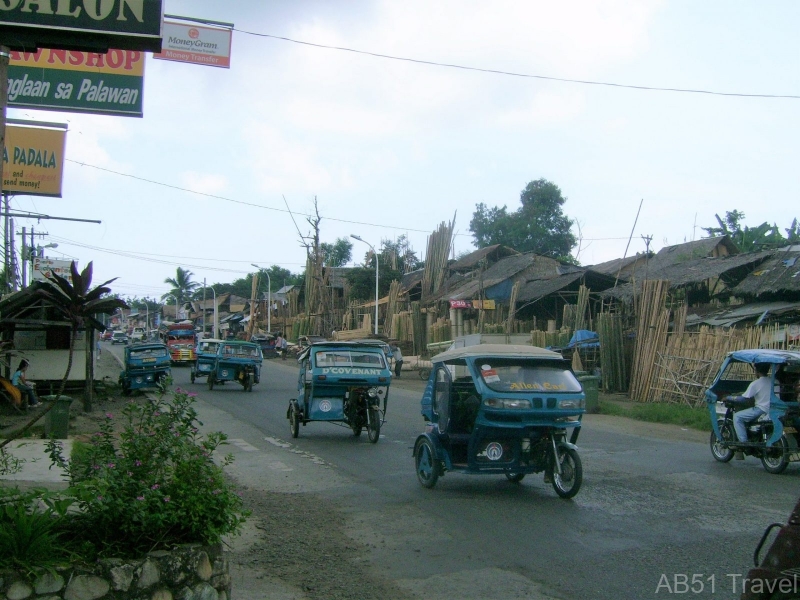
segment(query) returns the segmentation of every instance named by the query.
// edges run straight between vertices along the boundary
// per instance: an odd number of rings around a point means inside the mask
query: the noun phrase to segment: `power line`
[[[237,29],[233,29],[241,33],[257,37],[269,38],[317,48],[341,51],[385,59],[439,67],[516,77],[585,85],[609,87],[634,90],[685,93],[733,97],[780,99],[800,99],[800,95],[780,94],[750,93],[721,92],[712,90],[650,86],[589,80],[573,79],[484,68],[391,55],[346,47],[322,44],[285,37]]]

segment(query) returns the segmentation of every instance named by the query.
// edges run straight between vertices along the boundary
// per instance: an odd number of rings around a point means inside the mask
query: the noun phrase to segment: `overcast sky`
[[[231,69],[147,59],[143,119],[9,109],[9,117],[69,122],[63,199],[14,196],[11,207],[58,216],[102,220],[102,225],[17,219],[16,228],[32,225],[60,246],[47,255],[94,262],[96,283],[116,276],[115,290],[125,295],[160,296],[170,288],[162,282],[183,265],[200,281],[229,282],[253,270],[250,263],[302,271],[306,257],[287,203],[303,235],[310,231],[306,218],[318,197],[323,242],[356,233],[372,244],[405,234],[423,259],[428,233],[456,215],[455,253],[472,250],[469,222],[477,202],[517,210],[520,192],[530,180],[545,178],[558,185],[567,199],[563,212],[576,221],[575,234],[583,237],[577,260],[586,265],[623,256],[641,200],[642,208],[628,254],[646,249],[641,236],[652,236],[651,249],[703,237],[702,227],[715,226],[714,214],[739,209],[752,227],[768,220],[787,228],[798,211],[800,99],[755,98],[617,88],[510,76],[399,61],[255,36],[250,32],[415,59],[533,75],[644,86],[750,94],[800,95],[798,1],[623,1],[308,0],[276,1],[164,0],[167,13],[234,23]],[[353,240],[355,260],[362,261],[367,246]]]

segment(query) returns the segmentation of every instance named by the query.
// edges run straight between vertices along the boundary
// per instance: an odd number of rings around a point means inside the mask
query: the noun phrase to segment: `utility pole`
[[[10,56],[10,48],[4,45],[0,45],[0,151],[5,151],[6,110],[8,95],[8,68]],[[4,218],[4,257],[5,277],[6,279],[3,293],[7,293],[9,289],[8,280],[10,268],[8,216]],[[3,192],[3,185],[2,169],[0,166],[0,192],[2,195],[4,203],[5,213],[8,214],[8,195]],[[5,164],[0,161],[0,165]]]
[[[22,227],[22,233],[21,237],[22,241],[21,248],[21,273],[22,287],[23,289],[27,287],[27,258],[26,231],[26,227]]]

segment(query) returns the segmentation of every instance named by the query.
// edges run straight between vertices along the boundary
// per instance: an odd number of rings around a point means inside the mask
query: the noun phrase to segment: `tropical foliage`
[[[531,252],[568,262],[576,262],[570,253],[577,243],[576,237],[571,232],[574,221],[563,214],[562,208],[566,200],[558,186],[544,179],[529,182],[520,194],[521,207],[511,213],[506,206],[490,208],[482,202],[477,205],[470,224],[470,228],[476,245],[480,248],[500,243],[521,252]]]
[[[748,252],[780,247],[790,244],[800,243],[800,226],[796,217],[788,228],[783,229],[785,236],[781,233],[781,229],[775,224],[770,225],[766,222],[752,228],[743,224],[745,213],[737,210],[725,212],[725,218],[721,220],[720,216],[715,214],[719,227],[704,227],[703,230],[711,237],[728,235],[742,252]]]
[[[171,295],[177,299],[179,305],[183,305],[191,299],[192,294],[200,285],[199,283],[192,281],[192,276],[194,275],[191,271],[178,267],[174,278],[165,278],[164,283],[171,285],[172,289],[162,296],[162,300],[168,299],[168,296]]]

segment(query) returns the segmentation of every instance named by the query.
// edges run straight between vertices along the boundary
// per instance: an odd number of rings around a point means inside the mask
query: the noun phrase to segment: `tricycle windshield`
[[[154,358],[163,357],[167,356],[167,352],[166,348],[145,348],[141,349],[130,349],[130,357],[133,359],[137,359]]]
[[[558,363],[520,358],[507,358],[477,358],[475,364],[486,386],[493,391],[502,392],[521,392],[525,393],[538,392],[580,392],[582,387],[572,372],[562,364]]]
[[[250,358],[259,358],[260,355],[258,346],[230,345],[226,344],[222,350],[222,354],[226,356],[234,356]]]
[[[327,351],[318,351],[315,355],[315,362],[314,366],[318,368],[331,367],[367,367],[385,369],[386,365],[383,353],[377,346],[374,350],[365,349],[351,350],[342,349]]]
[[[218,342],[201,342],[198,348],[198,352],[203,353],[207,353],[212,354],[216,353],[218,348],[219,344]]]

